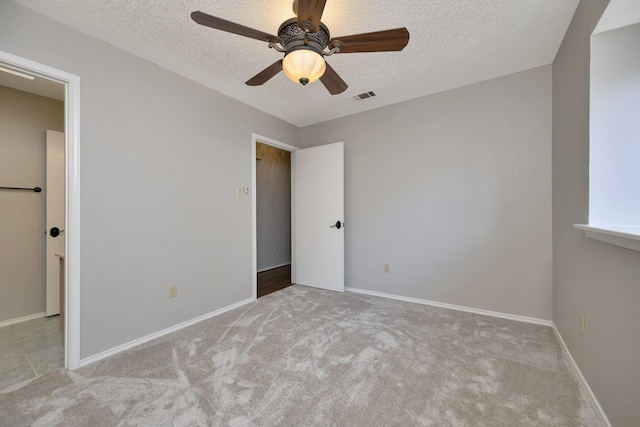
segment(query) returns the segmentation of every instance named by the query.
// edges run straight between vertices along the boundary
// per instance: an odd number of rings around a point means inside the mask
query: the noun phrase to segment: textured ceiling
[[[190,12],[197,10],[273,34],[284,20],[293,17],[292,0],[135,0],[16,0],[21,4],[80,31],[97,38],[298,126],[304,126],[547,64],[552,62],[579,1],[575,0],[328,0],[322,20],[328,27],[333,37],[407,26],[410,33],[409,45],[401,52],[341,54],[326,59],[350,87],[343,94],[331,96],[319,81],[305,87],[292,83],[282,72],[261,87],[248,87],[244,82],[283,56],[265,43],[197,25],[190,18]],[[355,103],[350,96],[369,90],[376,92],[377,98]]]

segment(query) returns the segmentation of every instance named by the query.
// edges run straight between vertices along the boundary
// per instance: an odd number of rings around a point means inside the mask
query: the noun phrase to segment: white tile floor
[[[28,379],[33,378],[62,367],[64,363],[64,355],[59,328],[59,316],[37,319],[0,328],[0,389],[4,388]]]

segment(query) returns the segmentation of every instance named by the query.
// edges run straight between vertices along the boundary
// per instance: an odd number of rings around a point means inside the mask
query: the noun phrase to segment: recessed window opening
[[[640,22],[599,32],[597,27],[591,39],[590,141],[589,225],[638,226],[637,230],[629,229],[640,235]]]

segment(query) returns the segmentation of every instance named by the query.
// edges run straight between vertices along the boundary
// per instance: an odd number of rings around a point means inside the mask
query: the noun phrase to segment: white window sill
[[[602,241],[611,244],[638,251],[640,251],[640,225],[600,225],[574,224],[574,228],[580,229],[584,231],[586,237]]]

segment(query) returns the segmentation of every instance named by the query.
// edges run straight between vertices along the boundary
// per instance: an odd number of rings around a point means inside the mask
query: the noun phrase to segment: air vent
[[[351,97],[354,101],[358,102],[375,97],[377,95],[372,91],[368,91]]]

